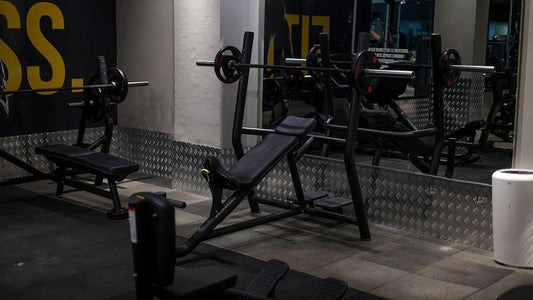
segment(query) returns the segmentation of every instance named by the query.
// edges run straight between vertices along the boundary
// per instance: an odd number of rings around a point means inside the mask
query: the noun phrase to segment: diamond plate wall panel
[[[35,154],[35,147],[44,145],[63,144],[75,144],[78,130],[71,130],[69,131],[63,131],[32,134],[28,135],[4,137],[0,138],[0,148],[12,155],[20,159],[38,169],[47,172],[53,169],[53,165],[46,160],[45,156]],[[0,173],[0,178],[5,179],[19,177],[29,175],[28,173],[3,159],[0,159],[0,167],[2,171]],[[95,140],[103,134],[103,128],[91,128],[86,130],[86,141],[90,141]]]
[[[169,178],[173,177],[173,173],[176,163],[176,152],[173,147],[173,137],[169,134],[144,130],[130,128],[118,127],[114,136],[113,147],[112,152],[117,155],[126,159],[137,162],[140,166],[140,171],[145,173]]]
[[[483,118],[482,111],[482,105],[485,100],[484,89],[484,78],[480,75],[472,78],[461,78],[454,86],[445,88],[443,92],[445,114],[444,114],[446,133],[448,133],[463,127],[468,122],[474,120]]]
[[[420,233],[484,249],[492,249],[491,185],[479,184],[459,181],[396,170],[359,164],[357,169],[361,184],[364,201],[370,222],[408,231]],[[174,141],[171,135],[135,129],[116,127],[112,153],[139,163],[143,172],[172,178],[174,189],[204,196],[210,197],[208,186],[200,173],[204,159],[210,155],[218,157],[224,166],[229,167],[235,162],[235,157],[232,149],[223,149]],[[304,189],[325,191],[332,196],[350,197],[350,194],[343,163],[336,160],[313,157],[304,157],[298,164],[302,182]],[[40,169],[47,170],[51,167],[46,160],[33,154],[35,146],[60,143],[74,144],[77,131],[65,131],[13,137],[0,138],[0,147],[5,150]],[[284,201],[286,196],[293,193],[288,165],[284,159],[257,187],[258,194]],[[1,177],[6,178],[27,175],[23,171],[0,159]],[[100,136],[102,132],[101,128],[94,128],[87,131],[87,139],[93,139]],[[345,213],[353,215],[353,209],[346,209]]]
[[[443,93],[444,115],[446,133],[449,133],[464,126],[467,122],[484,118],[483,110],[486,101],[484,92],[485,86],[485,81],[483,76],[478,74],[477,76],[470,78],[461,78],[454,86],[445,88]],[[432,119],[432,99],[428,98],[422,99],[406,99],[397,101],[398,105],[404,110],[409,119],[419,128],[425,128]]]
[[[456,181],[443,178],[365,165],[358,165],[358,174],[360,179],[364,201],[370,222],[413,232],[419,233],[484,249],[492,249],[491,187],[487,185]],[[208,187],[199,171],[205,158],[209,155],[217,156],[227,168],[235,161],[232,150],[176,142],[178,172],[175,177],[174,187],[179,190],[211,197]],[[304,190],[321,190],[333,196],[350,197],[349,189],[343,163],[335,160],[311,157],[304,157],[299,163],[299,169]],[[261,195],[284,201],[286,196],[293,193],[289,169],[286,161],[282,161],[259,185],[255,191]],[[354,215],[353,209],[347,209],[345,213]]]
[[[396,100],[397,103],[405,113],[406,115],[417,128],[426,128],[430,120],[431,116],[431,102],[429,98],[421,98],[417,99],[408,99]]]

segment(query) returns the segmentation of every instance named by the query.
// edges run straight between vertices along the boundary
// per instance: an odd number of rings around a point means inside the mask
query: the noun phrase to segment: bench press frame
[[[42,171],[4,150],[0,148],[0,157],[31,174],[27,176],[7,179],[0,182],[0,186],[6,186],[43,180],[51,180],[57,182],[56,195],[59,196],[63,194],[63,189],[65,185],[69,186],[111,199],[113,203],[113,207],[109,212],[116,213],[120,213],[121,217],[116,217],[120,220],[128,217],[121,205],[116,183],[124,178],[119,178],[107,177],[109,187],[109,191],[96,187],[102,185],[105,175],[97,172],[92,172],[86,168],[82,169],[74,169],[67,171],[68,166],[61,165],[54,162],[58,167],[56,170],[46,173]],[[84,106],[83,108],[75,146],[86,149],[91,150],[101,147],[100,152],[108,154],[111,146],[113,131],[116,120],[115,104],[111,102],[108,91],[103,89],[104,109],[104,134],[90,144],[85,144],[84,139],[87,123],[89,119],[89,115]],[[96,175],[93,185],[69,178],[66,176],[75,176],[84,173],[91,173]],[[100,78],[107,69],[104,57],[99,57],[97,61]],[[108,217],[114,217],[108,213]]]

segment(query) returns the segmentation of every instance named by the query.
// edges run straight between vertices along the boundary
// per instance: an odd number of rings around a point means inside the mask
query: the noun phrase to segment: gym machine
[[[201,172],[208,183],[212,194],[212,204],[209,217],[183,244],[175,246],[175,236],[174,207],[184,208],[185,204],[153,193],[134,194],[130,200],[130,221],[137,293],[138,299],[149,299],[155,294],[176,295],[171,286],[179,289],[196,286],[194,293],[203,293],[204,287],[209,292],[219,293],[232,285],[232,274],[220,270],[221,276],[200,284],[182,284],[174,278],[175,272],[196,274],[197,270],[174,270],[176,259],[191,253],[202,241],[304,213],[359,225],[361,240],[370,240],[371,237],[354,160],[355,141],[362,96],[373,91],[374,78],[382,76],[413,78],[415,72],[399,70],[380,70],[376,55],[363,49],[355,55],[350,69],[339,69],[319,67],[295,67],[284,65],[259,65],[250,63],[253,39],[253,32],[245,32],[242,51],[232,46],[226,46],[217,53],[214,61],[197,61],[197,65],[213,67],[218,78],[225,83],[239,82],[232,135],[232,143],[238,161],[229,170],[225,169],[215,157],[208,157],[204,162]],[[317,124],[314,119],[288,116],[274,129],[243,127],[243,122],[249,73],[249,68],[261,68],[326,72],[342,72],[350,75],[352,88],[352,97],[350,109],[350,123],[342,129],[348,133],[344,139],[312,134],[311,130]],[[344,145],[345,166],[352,198],[340,206],[353,205],[356,217],[347,216],[338,211],[338,203],[330,204],[325,200],[320,207],[314,193],[304,193],[299,174],[297,162],[311,145],[316,142]],[[255,195],[255,187],[283,158],[287,159],[296,196],[294,201],[284,202]],[[260,213],[259,204],[274,206],[283,210],[248,220],[217,228],[246,197],[253,213]],[[325,289],[319,286],[316,299],[339,299],[346,288],[345,283],[332,279],[324,283]],[[266,273],[276,274],[262,290],[267,292],[260,295],[260,299],[266,299],[283,271],[282,263]],[[262,140],[245,153],[241,140],[243,134],[260,135]],[[368,45],[368,35],[362,35],[360,45]],[[225,190],[232,191],[231,195],[223,200]],[[258,294],[248,292],[247,297],[254,299]],[[326,297],[327,292],[336,291],[332,297]],[[199,271],[210,273],[209,269]],[[211,287],[218,287],[214,292]]]
[[[124,179],[130,174],[137,171],[140,167],[137,163],[109,154],[115,120],[114,115],[117,104],[124,102],[127,96],[129,87],[137,87],[149,85],[149,81],[129,82],[124,72],[117,67],[107,68],[104,56],[98,56],[97,61],[97,72],[88,79],[88,85],[71,87],[16,90],[12,91],[0,90],[0,97],[7,99],[10,95],[49,91],[84,90],[81,103],[68,103],[69,107],[82,107],[82,114],[78,131],[76,145],[45,145],[35,149],[36,154],[42,154],[58,168],[50,173],[45,173],[4,150],[0,148],[0,157],[33,175],[10,179],[0,182],[2,186],[46,179],[57,181],[56,195],[62,195],[65,184],[83,190],[111,199],[114,207],[107,212],[108,217],[115,219],[124,219],[128,217],[126,210],[121,205],[117,189],[116,182]],[[85,143],[84,139],[87,122],[95,123],[104,120],[104,132],[101,137],[90,143]],[[80,173],[90,173],[95,175],[94,186],[67,177]],[[106,178],[109,186],[109,191],[94,187],[102,184],[104,178]],[[100,152],[93,151],[99,147],[101,148]],[[3,71],[1,76],[5,76]]]

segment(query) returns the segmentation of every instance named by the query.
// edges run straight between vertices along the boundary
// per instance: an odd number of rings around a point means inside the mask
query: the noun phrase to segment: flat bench
[[[59,144],[59,145],[40,146],[35,149],[36,154],[44,155],[51,162],[58,166],[55,174],[57,181],[56,195],[62,195],[65,184],[110,198],[113,202],[113,208],[108,211],[107,216],[114,219],[124,219],[128,217],[127,211],[121,205],[116,184],[117,181],[121,181],[127,177],[131,173],[138,171],[139,167],[137,163],[106,153],[98,152],[75,146]],[[77,181],[66,178],[66,169],[68,168],[79,170],[99,176],[107,179],[109,187],[109,192],[94,187]]]

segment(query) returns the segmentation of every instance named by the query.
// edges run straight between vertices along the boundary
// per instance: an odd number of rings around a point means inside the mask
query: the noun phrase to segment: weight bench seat
[[[115,181],[120,181],[127,177],[131,173],[138,171],[139,167],[137,163],[109,154],[74,146],[60,145],[41,146],[35,149],[35,153],[43,155],[50,161],[59,167],[55,173],[55,179],[57,182],[56,195],[62,195],[65,184],[112,199],[114,209],[110,209],[107,214],[109,218],[116,219],[126,219],[128,215],[127,211],[121,206],[120,199]],[[66,168],[72,168],[81,170],[96,175],[95,185],[101,184],[102,178],[106,178],[109,186],[109,192],[103,190],[78,181],[66,178]]]
[[[301,139],[315,127],[316,121],[311,118],[302,118],[293,116],[289,116],[282,121],[276,128],[276,132],[268,135],[246,153],[229,171],[233,178],[238,181],[240,188],[245,189],[251,189],[286,155],[297,147]]]
[[[138,171],[139,167],[137,163],[109,154],[100,152],[96,152],[86,149],[74,146],[66,145],[53,145],[47,146],[37,147],[35,151],[37,154],[41,154],[51,161],[62,167],[73,167],[77,168],[106,177],[113,177],[121,180],[131,173]]]
[[[257,185],[262,178],[286,155],[298,145],[298,139],[293,136],[278,134],[269,134],[256,145],[247,152],[237,163],[233,165],[229,171],[233,178],[237,180],[241,189],[250,189]]]

